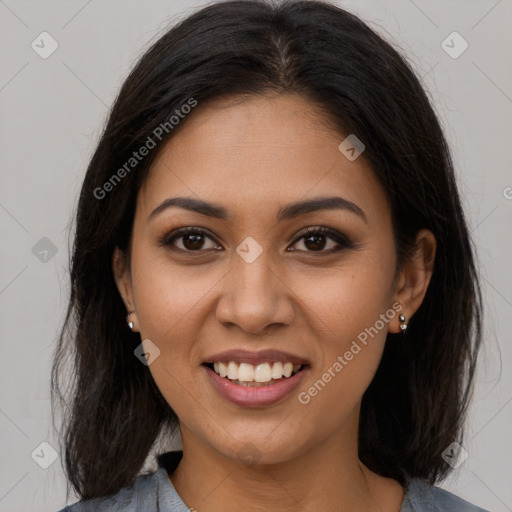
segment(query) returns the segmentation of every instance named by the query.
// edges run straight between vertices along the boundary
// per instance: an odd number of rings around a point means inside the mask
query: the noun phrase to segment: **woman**
[[[448,474],[463,442],[463,428],[481,336],[481,297],[470,239],[445,138],[421,85],[402,56],[354,15],[327,3],[303,1],[273,5],[260,1],[230,1],[203,8],[170,30],[148,50],[125,81],[87,171],[79,201],[71,271],[72,293],[54,362],[53,395],[65,403],[60,383],[68,339],[74,355],[73,397],[65,423],[65,465],[69,480],[82,501],[62,510],[117,510],[227,512],[243,510],[372,511],[483,510],[434,485]],[[181,435],[183,451],[164,452],[177,426]],[[153,449],[159,455],[157,471],[140,474]]]

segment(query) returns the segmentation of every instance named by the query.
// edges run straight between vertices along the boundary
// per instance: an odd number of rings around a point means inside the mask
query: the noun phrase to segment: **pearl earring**
[[[406,318],[402,313],[399,317],[400,324],[400,328],[404,334],[407,328]]]
[[[128,321],[128,326],[133,332],[134,325],[133,321]],[[130,315],[134,312],[132,311],[128,311],[127,314],[128,317]]]

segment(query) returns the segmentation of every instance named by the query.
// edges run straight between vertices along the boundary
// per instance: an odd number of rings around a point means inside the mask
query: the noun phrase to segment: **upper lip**
[[[255,352],[240,349],[221,352],[213,355],[204,360],[203,364],[218,362],[226,362],[233,361],[237,363],[247,363],[255,365],[261,364],[267,362],[280,362],[284,363],[289,362],[302,365],[310,364],[308,360],[300,356],[287,352],[272,349]]]

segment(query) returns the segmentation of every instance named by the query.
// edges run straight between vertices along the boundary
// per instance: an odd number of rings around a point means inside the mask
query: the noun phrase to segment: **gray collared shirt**
[[[169,466],[165,467],[160,458],[158,468],[154,473],[139,476],[132,486],[125,487],[115,494],[108,497],[82,501],[66,507],[58,512],[185,512],[195,511],[192,503],[190,509],[179,496],[168,476]],[[463,500],[449,492],[438,487],[430,485],[426,481],[416,478],[408,479],[403,503],[399,512],[490,512]],[[173,452],[175,467],[179,461],[181,452]]]

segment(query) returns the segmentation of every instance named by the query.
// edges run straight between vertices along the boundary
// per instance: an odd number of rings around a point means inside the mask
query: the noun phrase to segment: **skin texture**
[[[162,353],[148,368],[159,388],[179,418],[185,456],[170,478],[185,503],[201,512],[339,510],[399,512],[404,494],[399,482],[372,473],[357,458],[357,434],[361,399],[379,364],[388,332],[400,332],[398,316],[402,312],[408,321],[421,304],[429,283],[435,252],[435,239],[427,229],[418,232],[416,252],[397,273],[390,209],[385,193],[363,156],[351,162],[337,148],[345,136],[333,130],[308,101],[296,94],[231,98],[198,106],[159,154],[138,197],[132,238],[131,267],[117,248],[112,259],[117,285],[142,341],[149,338]],[[219,395],[206,378],[201,363],[214,353],[237,348],[250,350],[277,349],[291,352],[311,360],[311,369],[298,390],[279,403],[267,407],[245,408],[232,404]],[[402,308],[306,406],[298,401],[297,394],[309,388],[348,349],[359,333],[371,326],[398,301]],[[367,221],[347,210],[322,210],[278,223],[276,211],[286,203],[334,195],[350,200],[363,210]],[[221,205],[229,211],[230,219],[220,220],[173,206],[148,220],[150,213],[168,197],[193,197]],[[297,236],[303,228],[327,226],[347,237],[355,245],[331,252],[339,243],[320,233],[320,244]],[[157,243],[176,228],[200,226],[213,235],[196,245],[187,237],[174,240],[175,250]],[[250,235],[263,249],[259,257],[249,265],[235,250]],[[250,444],[259,456],[256,465],[242,461],[237,452]]]

